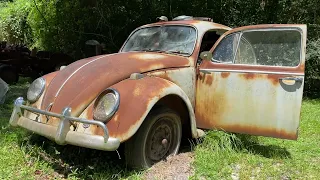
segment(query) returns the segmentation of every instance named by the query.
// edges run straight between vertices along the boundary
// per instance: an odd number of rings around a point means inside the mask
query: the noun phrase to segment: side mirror
[[[212,58],[212,53],[208,51],[205,51],[200,53],[200,58],[203,60],[209,60],[209,62]]]

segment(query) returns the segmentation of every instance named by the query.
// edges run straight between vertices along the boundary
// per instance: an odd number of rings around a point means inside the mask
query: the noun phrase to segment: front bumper
[[[83,119],[70,116],[71,112],[71,108],[67,107],[62,111],[62,114],[59,114],[41,110],[31,107],[23,105],[24,101],[22,97],[20,97],[15,100],[14,107],[10,120],[10,124],[13,126],[19,126],[55,141],[58,144],[62,145],[67,144],[94,149],[100,150],[111,151],[116,150],[120,144],[120,140],[116,138],[109,137],[108,129],[105,124],[99,121]],[[104,136],[85,134],[74,131],[70,131],[70,127],[73,122],[79,122],[87,124],[91,124],[96,125],[100,127],[104,130]],[[61,119],[58,127],[46,124],[23,117],[21,109],[23,109],[35,113],[55,117]]]

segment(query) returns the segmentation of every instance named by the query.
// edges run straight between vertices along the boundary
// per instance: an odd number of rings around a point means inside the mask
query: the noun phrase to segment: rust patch
[[[157,63],[159,64],[152,64],[146,67],[141,67],[139,70],[139,72],[145,72],[150,70],[151,69],[163,69],[165,66],[161,63]]]
[[[229,132],[240,133],[246,134],[263,136],[279,138],[294,140],[298,139],[297,138],[297,134],[293,133],[289,133],[284,130],[282,130],[267,128],[251,126],[232,125],[218,125],[221,127],[217,130],[221,130]]]
[[[269,74],[268,73],[267,77],[271,83],[275,86],[279,85],[279,78],[281,78],[279,75]]]
[[[132,80],[128,79],[114,85],[112,88],[117,89],[121,95],[119,109],[109,122],[106,124],[112,137],[116,137],[124,141],[131,137],[135,132],[139,126],[141,118],[148,110],[150,101],[155,99],[159,99],[158,95],[162,92],[164,88],[171,86],[171,82],[155,77],[144,77],[143,79],[137,80]],[[90,129],[93,134],[99,135],[103,135],[103,130],[96,126],[95,126]],[[142,96],[134,96],[134,89],[141,89],[139,90],[145,94]],[[88,119],[91,119],[93,116],[92,111],[88,111]],[[93,102],[88,108],[93,109]],[[140,105],[136,105],[137,102]]]
[[[304,73],[304,63],[300,64],[300,66],[296,67],[288,67],[268,66],[255,66],[247,65],[233,64],[232,66],[228,64],[224,64],[222,63],[220,64],[214,63],[210,61],[203,61],[201,65],[201,69],[212,69],[231,70],[235,70],[241,72],[251,71],[255,71],[264,72],[262,71],[270,72],[274,72],[286,74],[287,73],[301,73],[302,76]]]
[[[252,73],[240,73],[239,76],[247,80],[254,80],[256,78],[256,74]]]
[[[228,78],[230,76],[230,72],[222,72],[221,75],[222,78]]]
[[[142,73],[159,69],[167,68],[186,67],[190,66],[190,59],[180,56],[155,53],[149,53],[129,52],[125,53],[114,54],[98,57],[101,59],[94,58],[85,60],[86,63],[74,64],[60,71],[50,84],[48,88],[48,92],[46,92],[42,107],[46,107],[49,103],[54,102],[52,109],[52,112],[60,113],[64,107],[69,106],[72,108],[72,116],[79,116],[81,113],[96,97],[100,93],[105,89],[129,77],[133,73]],[[58,96],[56,97],[57,92],[59,92]]]
[[[228,101],[225,93],[220,91],[217,83],[212,83],[211,85],[207,86],[208,85],[203,86],[201,81],[197,82],[196,107],[195,116],[196,116],[197,126],[201,128],[208,128],[206,129],[212,128],[215,123],[214,120],[218,120],[222,118],[220,117],[225,113],[228,108]],[[206,76],[213,76],[213,74],[212,74]]]
[[[205,75],[206,74],[200,73],[198,76],[198,80],[203,80]]]
[[[299,67],[298,66],[299,71],[304,72],[305,70],[305,60],[303,60]]]
[[[133,95],[136,96],[140,96],[141,95],[141,91],[139,87],[135,88],[137,89],[134,89]]]
[[[114,121],[117,122],[119,119],[119,115],[117,113],[114,117]]]
[[[52,102],[53,102],[55,98],[55,94],[61,86],[64,80],[80,67],[92,60],[98,57],[89,57],[91,58],[83,59],[84,60],[74,62],[69,65],[64,69],[60,71],[56,71],[56,76],[49,82],[48,87],[45,93],[44,92],[44,97],[42,103],[41,108],[44,109]]]
[[[210,86],[212,85],[213,80],[213,76],[212,75],[208,75],[206,76],[205,77],[205,84],[206,84]]]

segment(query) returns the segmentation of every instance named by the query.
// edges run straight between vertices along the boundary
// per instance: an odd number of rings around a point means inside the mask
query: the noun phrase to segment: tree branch
[[[33,0],[35,6],[37,10],[40,14],[44,20],[47,26],[49,27],[49,25],[46,19],[39,9],[35,0]]]

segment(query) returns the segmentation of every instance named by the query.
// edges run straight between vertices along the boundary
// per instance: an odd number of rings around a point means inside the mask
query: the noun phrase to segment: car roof
[[[138,28],[151,27],[149,26],[166,25],[190,25],[195,27],[199,30],[200,29],[206,31],[206,30],[215,29],[221,29],[227,31],[233,29],[229,27],[224,25],[208,21],[194,20],[182,20],[178,21],[166,21],[153,23],[144,25]]]

